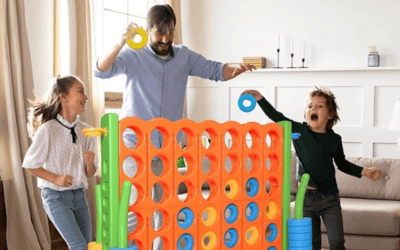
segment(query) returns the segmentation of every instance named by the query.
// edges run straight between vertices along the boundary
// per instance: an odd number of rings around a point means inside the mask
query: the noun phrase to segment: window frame
[[[104,42],[109,35],[107,31],[105,23],[108,20],[104,20],[104,16],[106,16],[107,12],[126,17],[126,27],[132,19],[140,19],[144,24],[146,21],[147,10],[151,7],[148,0],[140,0],[147,4],[146,12],[141,16],[135,15],[129,13],[129,5],[138,0],[126,0],[127,5],[126,8],[126,13],[119,10],[114,9],[110,9],[108,5],[107,8],[105,2],[110,0],[103,0],[102,10],[103,22],[102,32],[103,36],[103,40]],[[111,112],[115,113],[119,113],[122,106],[123,98],[123,91],[115,91],[105,90],[107,89],[106,85],[110,83],[107,83],[108,79],[104,79],[104,109],[106,114]],[[103,41],[103,49],[102,48],[103,53],[107,53],[110,49]],[[124,27],[121,27],[120,30],[123,31]],[[125,83],[120,83],[121,85]]]

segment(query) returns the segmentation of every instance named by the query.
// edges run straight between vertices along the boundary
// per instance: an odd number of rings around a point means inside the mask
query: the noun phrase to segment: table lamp
[[[397,99],[395,103],[395,105],[392,116],[390,124],[388,130],[396,131],[400,131],[400,99]],[[400,151],[400,136],[397,141],[397,143],[399,151]]]

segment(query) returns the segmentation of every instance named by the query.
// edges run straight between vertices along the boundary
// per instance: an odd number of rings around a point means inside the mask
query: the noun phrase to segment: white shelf
[[[288,68],[275,69],[273,68],[268,68],[253,70],[252,73],[269,73],[290,72],[330,72],[351,71],[400,71],[400,67],[359,67],[357,68],[292,68],[294,69]]]

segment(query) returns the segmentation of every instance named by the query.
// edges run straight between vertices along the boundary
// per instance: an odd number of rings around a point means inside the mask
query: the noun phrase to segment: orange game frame
[[[190,120],[181,120],[174,122],[161,118],[144,121],[138,118],[129,117],[119,121],[119,177],[120,195],[123,182],[128,181],[132,183],[132,190],[137,193],[137,200],[128,207],[128,213],[137,219],[137,227],[128,234],[128,241],[135,241],[139,249],[151,249],[152,242],[158,237],[162,240],[164,249],[186,249],[180,240],[184,234],[193,237],[192,249],[282,249],[282,217],[283,150],[284,138],[282,125],[274,123],[263,125],[253,122],[242,124],[231,121],[222,124],[212,121],[197,123]],[[178,215],[183,208],[187,208],[193,212],[193,222],[185,229],[179,226]],[[131,130],[137,135],[137,144],[132,150],[125,146],[122,135],[127,128]],[[123,167],[124,162],[127,157],[133,158],[137,165],[137,173],[131,177],[127,176]],[[226,209],[231,203],[239,209],[237,219],[229,224],[226,220],[227,214]],[[151,162],[155,157],[161,159],[164,171],[157,177],[151,170]],[[158,203],[152,200],[151,189],[156,183],[162,187],[163,197]],[[151,218],[156,211],[163,216],[162,225],[156,232],[151,224]],[[159,149],[151,142],[151,135],[155,129],[162,135],[163,143]],[[185,158],[187,170],[182,176],[176,164],[181,157]],[[178,139],[178,132],[186,134],[187,146],[182,148]],[[186,187],[187,192],[184,200],[178,198],[178,187]],[[205,156],[210,163],[210,172],[205,172],[201,169]],[[205,147],[202,138],[204,132],[208,133],[210,140],[210,147]],[[209,187],[209,197],[203,198],[202,187],[205,182]],[[230,134],[231,144],[226,146],[225,139],[226,133]],[[237,238],[228,233],[237,231]],[[231,164],[225,165],[228,156]],[[257,206],[248,207],[251,202]],[[232,246],[233,238],[237,242]],[[184,238],[187,245],[189,238]]]

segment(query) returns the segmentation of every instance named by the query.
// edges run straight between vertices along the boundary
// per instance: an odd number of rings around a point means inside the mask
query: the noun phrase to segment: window
[[[103,46],[104,44],[103,53],[109,52],[120,40],[122,34],[130,22],[134,22],[139,26],[145,28],[146,24],[146,16],[149,6],[147,0],[103,0]],[[105,104],[105,113],[109,113],[111,112],[119,114],[122,103],[122,97],[126,80],[126,76],[118,76],[116,77],[104,80]]]

